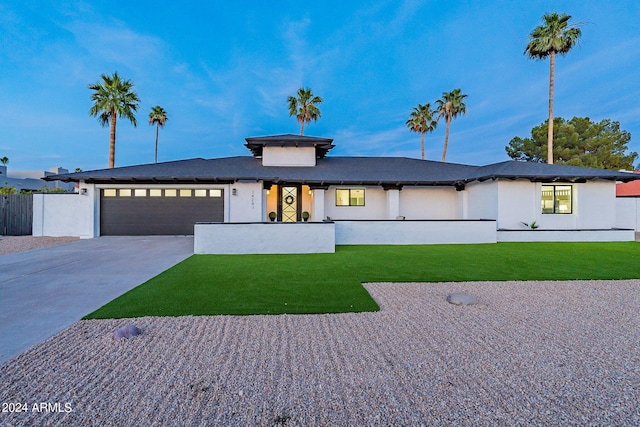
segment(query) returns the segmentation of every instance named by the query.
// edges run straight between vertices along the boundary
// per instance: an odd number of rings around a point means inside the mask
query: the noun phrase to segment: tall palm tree
[[[308,123],[312,120],[316,121],[322,115],[316,104],[322,103],[322,98],[318,96],[314,96],[312,90],[308,88],[300,88],[297,93],[297,98],[293,96],[288,97],[289,112],[290,116],[296,116],[297,121],[301,124],[300,131],[300,135],[303,135],[304,127],[305,123]]]
[[[436,100],[437,106],[438,118],[445,117],[446,121],[446,130],[442,158],[441,162],[445,162],[446,158],[451,120],[461,114],[466,114],[466,105],[463,100],[468,96],[461,93],[461,89],[457,88],[450,92],[444,92],[441,99]]]
[[[137,124],[134,112],[137,111],[139,100],[137,93],[132,91],[133,83],[129,80],[122,80],[116,71],[110,76],[102,74],[100,78],[102,80],[88,86],[88,88],[93,91],[91,98],[94,102],[89,111],[89,115],[98,117],[98,120],[103,127],[110,123],[109,169],[114,167],[115,159],[116,123],[117,116],[127,118],[136,128]]]
[[[6,165],[9,161],[9,158],[5,156],[1,158],[0,157],[0,162],[2,165]]]
[[[421,157],[423,161],[425,159],[424,140],[424,134],[427,132],[432,132],[436,129],[438,121],[436,115],[437,111],[431,109],[430,103],[424,105],[418,104],[418,106],[413,109],[406,124],[412,132],[421,132]]]
[[[568,21],[570,20],[571,16],[564,14],[551,13],[543,16],[544,24],[537,27],[531,32],[524,54],[533,59],[544,59],[548,56],[550,59],[550,73],[549,94],[548,141],[547,156],[549,164],[553,164],[553,106],[555,55],[557,54],[566,55],[577,42],[581,35],[581,30],[577,26],[569,25]]]
[[[158,143],[159,127],[164,127],[168,119],[166,111],[160,106],[154,106],[149,114],[149,125],[156,125],[156,133],[155,150],[154,163],[157,163]]]

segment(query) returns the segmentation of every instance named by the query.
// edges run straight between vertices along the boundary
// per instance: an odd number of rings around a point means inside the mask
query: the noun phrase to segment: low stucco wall
[[[634,230],[626,229],[612,229],[608,230],[500,230],[496,233],[498,242],[604,242],[631,241],[635,241],[635,234]]]
[[[434,220],[430,221],[391,220],[387,221],[336,221],[336,244],[462,244],[485,243],[496,243],[496,221],[492,220]]]
[[[70,193],[49,193],[33,195],[33,219],[32,232],[33,236],[51,236],[55,237],[66,236],[73,236],[83,238],[90,238],[95,237],[94,224],[94,206],[93,193],[90,188],[86,194]]]
[[[194,253],[199,254],[289,254],[312,253],[335,253],[335,225],[329,222],[325,223],[321,222],[281,223],[273,223],[196,223],[194,229]]]

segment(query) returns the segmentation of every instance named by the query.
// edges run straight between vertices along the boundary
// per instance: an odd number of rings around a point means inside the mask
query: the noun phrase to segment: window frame
[[[544,215],[568,215],[573,214],[574,210],[574,196],[573,185],[569,184],[541,184],[541,213]],[[559,187],[566,187],[570,190],[569,199],[569,210],[564,212],[560,210],[560,199],[558,198],[557,189]],[[544,202],[543,195],[545,187],[553,187],[553,195],[551,200],[553,201],[553,212],[545,212]]]
[[[355,187],[353,188],[336,188],[335,195],[335,203],[336,207],[364,207],[366,204],[366,189],[363,187]],[[348,191],[348,204],[339,204],[340,199],[338,196],[338,191]],[[357,204],[358,198],[354,198],[352,195],[352,191],[362,191],[362,204]],[[352,202],[354,199],[356,202],[354,205]]]

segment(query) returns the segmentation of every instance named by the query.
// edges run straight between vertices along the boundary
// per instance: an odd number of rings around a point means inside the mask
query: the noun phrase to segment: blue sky
[[[137,128],[122,119],[117,128],[116,166],[154,162],[155,129],[147,124],[151,107],[161,105],[170,116],[165,128],[160,130],[159,161],[247,155],[244,137],[299,132],[299,124],[288,113],[286,99],[304,85],[323,98],[320,121],[305,126],[305,135],[335,138],[333,155],[420,157],[420,135],[409,131],[404,123],[417,103],[433,102],[445,92],[459,87],[467,96],[467,114],[453,121],[447,161],[480,165],[507,160],[504,148],[513,136],[524,137],[547,117],[549,61],[533,61],[522,54],[530,32],[547,12],[569,13],[575,23],[582,23],[583,36],[579,45],[556,63],[555,115],[568,118],[575,116],[617,120],[633,136],[629,149],[640,152],[640,2],[634,0],[532,1],[327,1],[311,2],[289,1],[189,1],[59,1],[53,2],[23,0],[0,3],[0,157],[8,156],[10,170],[44,170],[54,166],[90,170],[108,166],[108,130],[87,114],[92,102],[87,85],[114,71],[133,82],[141,100]],[[443,121],[434,133],[426,135],[426,158],[440,160],[445,128]]]

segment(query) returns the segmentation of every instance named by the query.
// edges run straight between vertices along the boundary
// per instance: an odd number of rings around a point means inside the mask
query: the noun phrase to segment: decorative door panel
[[[281,186],[281,196],[280,200],[281,210],[281,222],[297,222],[299,215],[298,216],[299,210],[299,197],[300,189],[295,186]]]

